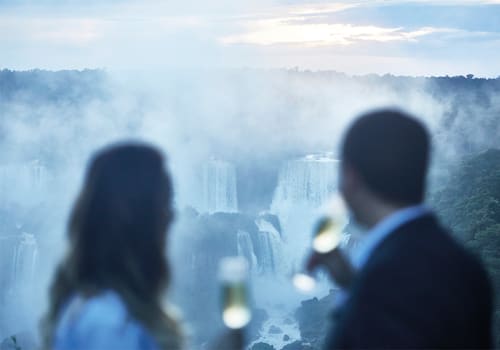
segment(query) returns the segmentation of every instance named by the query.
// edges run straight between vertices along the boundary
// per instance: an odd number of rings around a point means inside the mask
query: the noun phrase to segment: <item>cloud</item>
[[[104,67],[112,69],[163,68],[196,66],[209,67],[294,67],[341,70],[356,74],[366,72],[367,67],[373,67],[374,56],[386,63],[378,65],[392,73],[415,75],[426,71],[434,73],[447,66],[441,62],[454,62],[441,74],[459,74],[464,71],[479,75],[496,76],[500,73],[496,64],[491,64],[500,58],[498,8],[497,1],[343,1],[307,3],[301,0],[289,1],[276,0],[234,1],[226,0],[167,2],[152,0],[110,0],[85,2],[77,0],[61,3],[54,0],[25,1],[0,1],[0,68],[47,68],[51,69]],[[476,64],[483,57],[490,59],[487,64]],[[426,67],[414,69],[425,62]]]
[[[254,44],[258,45],[291,44],[304,45],[309,47],[314,46],[337,45],[349,45],[359,42],[371,41],[378,42],[403,41],[415,41],[420,37],[439,32],[448,31],[447,29],[431,28],[422,28],[412,31],[406,31],[402,28],[386,28],[374,26],[358,26],[347,24],[331,24],[327,23],[311,24],[288,23],[287,18],[262,21],[258,21],[248,24],[248,32],[237,35],[232,35],[221,38],[221,42],[225,44]]]
[[[500,4],[500,0],[417,0],[419,1],[413,0],[367,0],[363,1],[356,1],[355,3],[360,6],[378,6],[383,5],[406,4],[415,4],[417,3],[429,5],[438,5],[455,6],[468,5],[472,6],[485,5]]]

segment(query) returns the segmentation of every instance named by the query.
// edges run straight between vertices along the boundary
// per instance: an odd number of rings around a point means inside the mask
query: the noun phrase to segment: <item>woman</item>
[[[96,155],[89,167],[83,188],[73,209],[69,225],[69,251],[57,270],[50,292],[50,307],[43,324],[44,348],[62,350],[95,349],[161,349],[176,350],[182,347],[178,323],[162,306],[162,297],[169,283],[169,269],[165,257],[166,235],[173,216],[172,205],[172,188],[169,176],[165,169],[162,155],[152,147],[141,144],[122,144],[105,149]]]

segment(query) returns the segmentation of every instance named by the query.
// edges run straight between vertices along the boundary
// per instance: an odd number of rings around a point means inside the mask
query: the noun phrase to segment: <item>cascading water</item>
[[[277,272],[276,277],[282,277],[266,281],[266,292],[259,295],[269,314],[269,318],[260,331],[260,338],[255,343],[262,341],[279,349],[301,337],[297,322],[290,314],[304,297],[294,290],[290,281],[293,272],[303,268],[305,254],[309,251],[311,246],[313,225],[318,218],[319,209],[337,191],[338,161],[334,158],[332,153],[311,155],[285,163],[279,174],[278,183],[271,206],[271,213],[278,217],[281,228],[281,236],[270,222],[259,218],[255,221],[260,233],[259,240],[262,250],[270,253],[265,253],[266,265],[273,266]],[[271,290],[279,290],[279,293],[270,293]],[[277,335],[272,329],[280,331]],[[258,289],[253,292],[258,293]]]
[[[247,231],[239,230],[237,232],[237,247],[238,255],[246,258],[248,262],[250,270],[253,272],[258,269],[258,263],[253,243],[250,235]]]
[[[238,212],[236,181],[236,169],[234,165],[228,162],[220,160],[211,160],[203,166],[201,184],[202,182],[202,199],[200,211],[208,213],[223,212],[229,213]]]
[[[35,273],[35,269],[38,252],[37,242],[34,235],[23,232],[20,237],[19,241],[15,250],[13,260],[13,275],[15,288],[24,289],[32,282]]]
[[[0,337],[3,338],[20,330],[36,328],[36,322],[33,316],[33,304],[39,296],[33,293],[35,285],[37,257],[38,255],[38,245],[34,235],[19,230],[19,227],[12,227],[9,233],[2,232],[0,235],[0,284],[2,287],[0,291],[0,314],[9,315],[8,319],[4,319],[0,324]]]
[[[337,182],[338,160],[334,159],[331,153],[326,153],[317,155],[309,155],[300,159],[288,161],[280,171],[278,184],[271,207],[271,212],[279,214],[285,214],[290,208],[298,206],[304,206],[313,208],[317,208],[327,200],[337,189]]]
[[[0,268],[1,280],[3,287],[1,292],[2,300],[3,301],[22,292],[29,291],[35,275],[35,270],[38,251],[38,246],[34,235],[25,232],[17,233],[0,235]]]
[[[200,285],[212,284],[204,299],[209,300],[216,292],[216,286],[213,282],[218,262],[223,257],[237,254],[246,258],[249,264],[252,280],[250,293],[257,306],[268,311],[269,318],[260,332],[259,340],[281,347],[300,338],[298,326],[292,312],[304,299],[304,295],[300,294],[293,288],[290,268],[301,264],[300,258],[310,246],[312,224],[317,217],[312,213],[337,190],[337,172],[338,162],[329,154],[309,156],[290,161],[284,165],[280,173],[270,212],[262,212],[257,215],[237,212],[236,170],[233,164],[219,160],[212,160],[204,165],[201,172],[201,199],[195,211],[186,212],[185,230],[193,234],[192,239],[199,242],[195,249],[189,245],[189,250],[180,255],[184,257],[194,254],[183,266],[190,266],[191,271],[187,271],[186,275],[197,276],[191,280],[202,283],[186,283],[186,289],[192,290]],[[287,340],[283,340],[284,334],[277,334],[270,332],[271,326],[276,326],[286,332]],[[193,300],[185,300],[190,306]],[[208,315],[206,322],[210,322]]]
[[[260,273],[272,273],[283,274],[283,263],[284,259],[283,252],[283,242],[277,229],[274,225],[264,218],[258,217],[255,222],[259,230],[258,235],[260,263]]]
[[[283,166],[280,172],[277,186],[271,206],[271,212],[278,216],[283,227],[283,233],[288,264],[290,269],[300,268],[301,261],[311,242],[311,231],[318,214],[318,209],[337,191],[338,173],[339,162],[333,157],[333,153],[324,153],[306,156],[302,158],[289,161]]]

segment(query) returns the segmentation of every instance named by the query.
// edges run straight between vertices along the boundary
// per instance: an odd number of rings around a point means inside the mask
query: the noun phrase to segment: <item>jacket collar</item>
[[[384,240],[394,232],[404,225],[423,216],[431,213],[431,210],[425,205],[417,205],[415,206],[405,207],[388,216],[375,225],[372,229],[365,233],[366,237],[354,254],[352,261],[354,267],[358,270],[362,269],[370,257],[383,240]]]

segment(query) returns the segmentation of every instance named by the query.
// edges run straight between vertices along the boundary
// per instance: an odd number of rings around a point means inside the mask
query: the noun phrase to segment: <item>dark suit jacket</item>
[[[386,237],[375,250],[359,273],[350,291],[350,297],[346,303],[335,312],[333,325],[325,345],[326,349],[378,348],[492,348],[491,324],[492,312],[492,292],[489,279],[481,264],[450,236],[438,223],[434,216],[430,214],[406,223]]]

